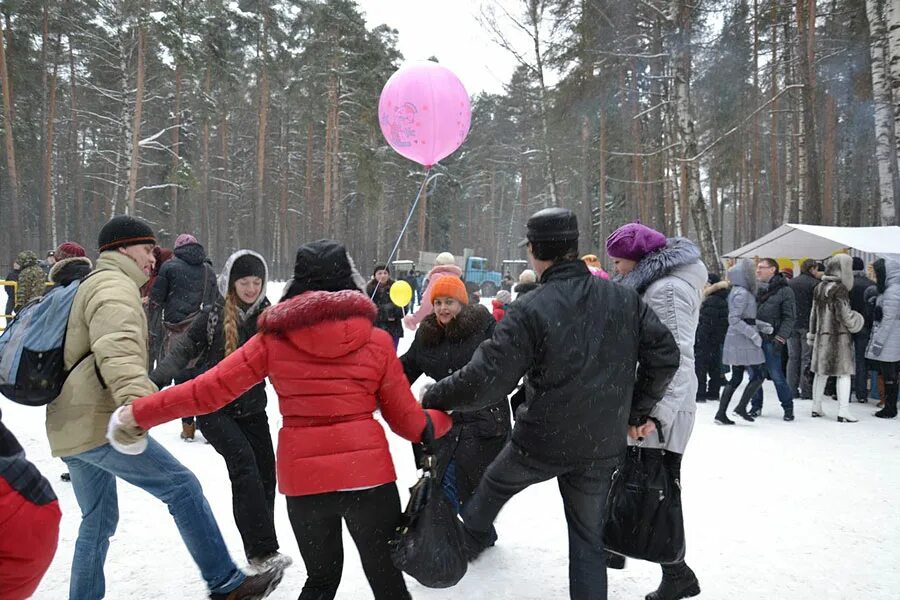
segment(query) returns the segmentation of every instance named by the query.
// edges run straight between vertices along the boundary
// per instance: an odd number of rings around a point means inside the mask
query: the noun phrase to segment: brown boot
[[[238,588],[227,593],[215,593],[210,595],[210,600],[259,600],[265,598],[275,590],[280,583],[283,577],[283,568],[277,567],[255,575],[247,576]]]
[[[182,428],[181,439],[187,442],[193,442],[195,434],[196,428],[195,423],[188,423],[182,422]]]

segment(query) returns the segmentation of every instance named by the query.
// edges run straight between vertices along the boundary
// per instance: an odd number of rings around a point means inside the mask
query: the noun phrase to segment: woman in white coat
[[[664,460],[668,469],[680,480],[681,461],[692,432],[695,418],[697,382],[694,361],[695,336],[708,273],[700,258],[700,251],[694,243],[684,238],[666,238],[663,234],[641,224],[634,223],[618,228],[606,242],[607,254],[613,259],[617,275],[614,281],[633,287],[674,335],[681,353],[680,365],[663,398],[650,412],[663,429],[662,443],[657,432],[651,433],[643,442],[644,447],[665,449]],[[646,596],[646,600],[677,600],[694,596],[700,593],[697,577],[685,562],[662,565],[662,580],[658,589]]]

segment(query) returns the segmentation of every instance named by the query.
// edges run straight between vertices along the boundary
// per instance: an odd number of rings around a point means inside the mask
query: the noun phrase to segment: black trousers
[[[695,352],[695,372],[699,383],[696,397],[699,399],[718,399],[720,390],[723,384],[722,365],[722,346],[705,349],[699,352]]]
[[[376,600],[406,600],[410,598],[402,574],[391,562],[388,544],[398,523],[401,513],[399,494],[395,482],[367,490],[325,493],[305,496],[287,496],[288,515],[307,571],[307,579],[298,600],[330,600],[334,598],[341,580],[343,567],[342,521],[346,521],[348,530],[357,547],[365,574]]]
[[[868,330],[864,329],[853,335],[853,339],[855,355],[855,375],[853,381],[853,386],[857,400],[863,400],[868,398],[869,394],[869,374],[867,362],[865,356],[869,340],[870,334]]]
[[[197,418],[204,436],[225,461],[232,486],[233,512],[236,525],[242,538],[245,554],[248,559],[263,558],[277,551],[279,547],[274,526],[274,504],[276,489],[275,458],[266,412],[262,412],[242,418],[235,418],[221,410]]]
[[[510,441],[488,468],[475,493],[463,509],[463,518],[467,528],[487,536],[502,507],[515,495],[533,484],[556,478],[562,499],[568,528],[569,552],[569,595],[572,600],[607,600],[606,555],[603,543],[603,532],[607,511],[606,502],[617,460],[602,461],[589,465],[551,465],[529,456]]]

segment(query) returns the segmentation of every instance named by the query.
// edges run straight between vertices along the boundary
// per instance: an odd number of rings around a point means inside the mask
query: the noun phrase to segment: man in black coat
[[[771,333],[762,333],[762,348],[766,361],[765,365],[769,377],[774,382],[779,400],[784,412],[784,421],[794,421],[793,393],[787,381],[782,360],[782,351],[795,330],[796,312],[795,296],[786,279],[779,271],[777,261],[772,258],[765,258],[758,261],[756,273],[759,284],[757,298],[758,308],[756,321],[769,324],[773,328]],[[760,415],[763,404],[763,393],[761,387],[752,399],[750,415],[755,417]]]
[[[192,234],[180,234],[176,239],[174,247],[174,257],[162,266],[151,290],[149,300],[152,321],[161,312],[164,331],[164,338],[162,344],[162,358],[173,346],[181,336],[185,335],[193,320],[199,315],[203,308],[212,306],[218,298],[216,275],[210,265],[205,249]],[[185,441],[193,441],[196,427],[193,418],[182,419],[183,429],[181,436]],[[195,368],[186,370],[175,377],[175,383],[179,384],[194,378],[201,373]]]
[[[808,343],[806,337],[809,327],[810,316],[815,290],[821,277],[816,261],[808,259],[802,263],[800,275],[792,279],[789,284],[795,298],[796,315],[793,334],[788,343],[789,358],[787,372],[788,385],[795,398],[812,399],[812,375],[809,370],[811,361],[812,349]]]
[[[867,318],[866,325],[857,333],[853,334],[855,354],[855,373],[853,389],[858,402],[867,403],[869,395],[869,378],[865,355],[869,340],[871,329]],[[853,257],[853,286],[850,292],[850,301],[851,309],[865,316],[869,310],[866,300],[866,291],[875,286],[875,282],[868,277],[863,259],[859,257]]]
[[[477,410],[504,400],[526,374],[526,401],[518,410],[512,437],[489,467],[463,512],[470,560],[494,542],[491,525],[508,499],[531,485],[557,477],[568,524],[571,598],[606,598],[606,571],[603,533],[611,475],[624,456],[627,434],[636,439],[653,431],[653,422],[648,420],[651,409],[661,398],[681,362],[675,338],[633,290],[592,276],[578,254],[578,226],[575,214],[567,209],[553,208],[540,211],[529,219],[527,244],[530,259],[539,276],[542,286],[512,304],[504,319],[497,324],[493,337],[480,345],[469,364],[425,391],[422,406],[459,411]]]
[[[715,273],[709,273],[708,284],[704,291],[705,298],[701,306],[698,326],[695,338],[695,370],[699,383],[696,398],[697,403],[718,399],[723,380],[722,367],[722,351],[728,328],[728,299],[730,284]]]

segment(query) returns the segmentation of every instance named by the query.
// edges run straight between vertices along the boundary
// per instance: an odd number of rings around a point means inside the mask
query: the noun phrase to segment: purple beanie
[[[183,233],[177,236],[174,246],[176,249],[186,245],[192,244],[196,244],[199,242],[192,234]]]
[[[611,257],[636,261],[640,261],[644,256],[665,246],[667,241],[665,235],[640,223],[629,223],[619,228],[608,237],[606,244],[607,254]]]

